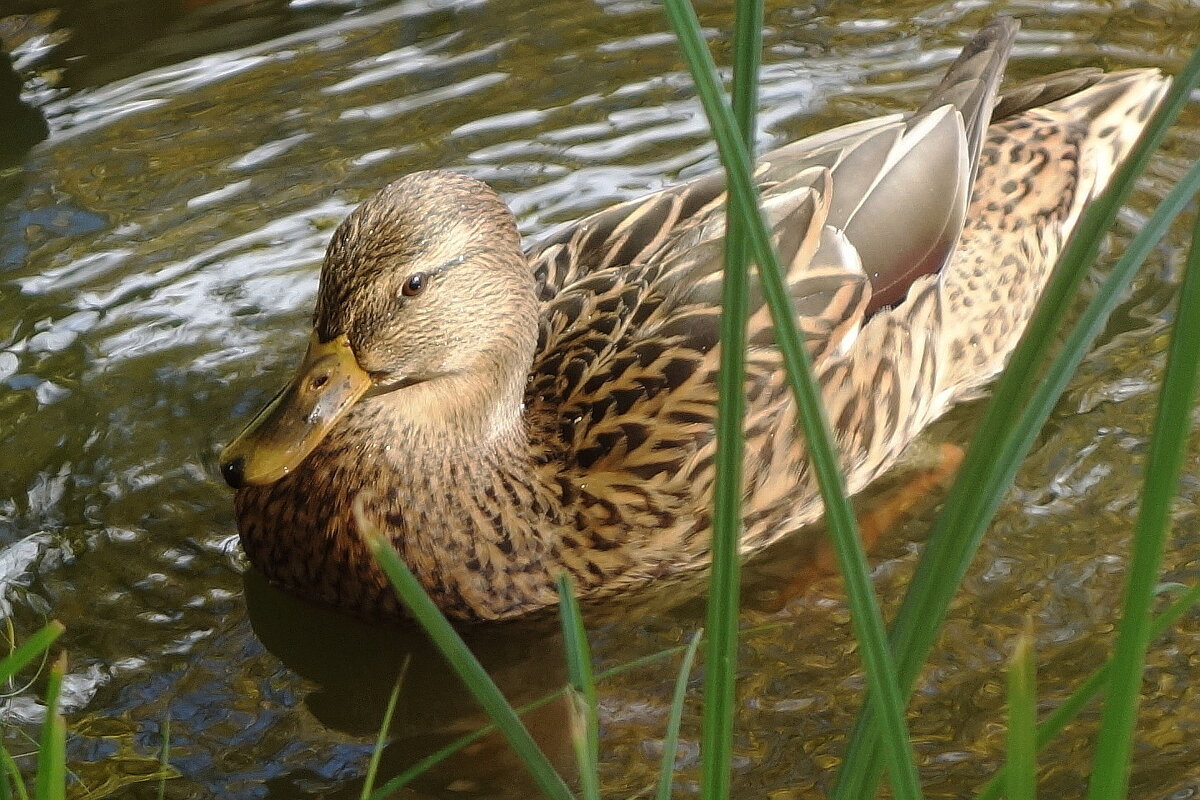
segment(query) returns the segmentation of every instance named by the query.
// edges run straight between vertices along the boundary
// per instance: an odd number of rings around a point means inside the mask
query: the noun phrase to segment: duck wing
[[[527,409],[552,429],[565,457],[590,474],[608,470],[624,471],[643,481],[693,465],[710,442],[714,413],[725,200],[723,175],[711,175],[593,215],[552,235],[531,259],[543,303],[540,340],[527,395]],[[756,171],[763,206],[799,319],[815,362],[846,352],[864,322],[875,310],[901,302],[914,279],[941,270],[957,245],[984,134],[1017,24],[999,19],[983,29],[959,57],[927,103],[911,117],[893,115],[844,126],[765,154]],[[751,285],[749,397],[777,386],[781,365],[757,278]]]

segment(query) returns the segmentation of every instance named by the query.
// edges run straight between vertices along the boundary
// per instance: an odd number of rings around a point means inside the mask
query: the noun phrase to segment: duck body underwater
[[[251,563],[284,589],[366,616],[401,616],[404,612],[354,525],[355,498],[448,616],[465,621],[513,619],[557,605],[556,575],[565,570],[585,601],[601,601],[709,564],[725,194],[723,175],[709,175],[587,216],[523,252],[513,214],[486,184],[449,172],[426,170],[398,179],[352,212],[334,234],[323,265],[308,350],[293,380],[222,454],[222,472],[234,489],[239,534]],[[997,92],[1017,25],[1001,18],[981,29],[918,111],[851,123],[763,154],[755,177],[832,425],[850,493],[858,492],[895,463],[908,443],[957,401],[974,395],[1003,367],[1083,209],[1105,186],[1163,97],[1166,82],[1157,70],[1072,70]],[[753,287],[747,360],[742,551],[748,556],[820,519],[822,508],[763,298]]]

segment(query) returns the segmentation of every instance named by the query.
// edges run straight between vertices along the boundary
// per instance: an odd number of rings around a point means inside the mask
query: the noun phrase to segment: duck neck
[[[555,510],[560,503],[533,454],[522,404],[523,379],[486,383],[471,375],[454,375],[419,384],[367,402],[360,421],[372,431],[383,452],[378,453],[386,493],[378,493],[373,515],[426,588],[448,612],[463,608],[469,616],[499,618],[533,606],[555,602],[553,540],[561,536]],[[379,438],[379,431],[389,429],[391,435]]]
[[[381,415],[394,420],[396,445],[416,454],[435,444],[451,445],[465,454],[491,449],[508,441],[524,437],[522,414],[522,383],[520,379],[488,380],[485,371],[474,370],[441,376],[369,400],[366,405],[375,417]],[[448,453],[428,453],[440,457]]]

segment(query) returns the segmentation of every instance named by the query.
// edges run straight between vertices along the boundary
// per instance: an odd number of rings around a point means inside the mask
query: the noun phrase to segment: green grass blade
[[[1126,585],[1124,607],[1120,621],[1089,787],[1091,800],[1117,800],[1124,797],[1128,786],[1133,729],[1136,721],[1146,650],[1149,643],[1151,605],[1169,529],[1172,501],[1178,489],[1181,469],[1187,452],[1188,437],[1180,433],[1190,429],[1190,417],[1196,395],[1200,362],[1200,221],[1198,217],[1181,290],[1146,465],[1141,502]]]
[[[758,97],[758,80],[762,49],[762,31],[764,15],[764,3],[760,0],[736,0],[733,48],[733,65],[731,95],[732,111],[748,151],[752,156],[755,148],[755,140]]]
[[[736,685],[737,626],[740,603],[740,547],[744,445],[743,424],[745,408],[744,385],[746,338],[746,322],[748,315],[748,256],[741,224],[730,202],[725,245],[725,270],[722,287],[721,348],[718,387],[716,439],[716,471],[712,533],[712,564],[706,626],[711,633],[707,643],[702,744],[702,797],[713,800],[725,797],[729,794]]]
[[[679,734],[685,702],[688,681],[692,670],[695,656],[702,637],[702,631],[696,631],[685,652],[676,681],[665,734],[656,800],[670,800],[678,745]]]
[[[1007,676],[1008,729],[1007,733],[1008,763],[1006,774],[1007,800],[1036,800],[1036,694],[1032,623],[1018,638]]]
[[[666,9],[692,73],[727,173],[730,199],[744,216],[751,255],[759,268],[764,296],[770,308],[779,345],[796,400],[812,463],[825,504],[826,521],[845,582],[856,637],[860,645],[872,703],[881,710],[886,730],[886,756],[895,797],[905,800],[921,796],[904,716],[904,706],[895,678],[894,664],[883,634],[882,616],[873,592],[854,516],[849,506],[818,389],[813,381],[811,364],[795,320],[793,308],[757,200],[757,191],[751,176],[751,162],[728,105],[724,102],[711,55],[704,44],[694,10],[686,0],[666,0]]]
[[[13,795],[12,784],[10,781],[10,775],[0,771],[0,800],[12,800]],[[20,777],[19,772],[15,778],[19,781]]]
[[[551,800],[565,800],[572,797],[570,790],[536,743],[509,703],[459,635],[424,591],[420,584],[386,539],[365,515],[360,498],[355,500],[354,511],[357,526],[381,568],[413,617],[422,627],[469,690],[497,725],[526,767],[541,791]]]
[[[436,765],[473,743],[497,730],[497,726],[493,722],[460,737],[421,760],[390,780],[373,794],[369,800],[384,800]],[[597,680],[602,680],[646,665],[686,650],[690,646],[677,646],[636,659],[601,672],[596,676]],[[562,697],[568,689],[564,687],[516,709],[518,715],[523,715]]]
[[[369,800],[385,800],[435,766],[468,746],[499,729],[495,723],[489,723],[469,733],[463,735],[417,762],[390,780],[371,794]],[[568,687],[564,687],[516,709],[517,715],[523,715],[560,698],[568,691]]]
[[[706,650],[702,752],[702,796],[710,800],[719,800],[729,793],[736,684],[737,628],[740,602],[740,568],[739,545],[741,527],[742,487],[745,350],[748,301],[746,251],[738,223],[733,223],[727,232],[718,394],[712,552],[712,567],[706,624],[710,634]]]
[[[42,656],[50,646],[64,632],[65,628],[59,621],[51,621],[30,637],[0,662],[0,683],[6,682],[13,678],[18,672],[36,659]]]
[[[44,656],[47,650],[65,629],[59,621],[51,621],[0,661],[0,683],[8,683],[23,669],[35,660]],[[0,800],[11,798],[14,786],[21,800],[28,800],[28,795],[20,769],[5,747],[0,747],[0,758],[3,768],[0,772]],[[57,675],[52,671],[47,690],[47,715],[42,734],[43,741],[56,735],[54,720],[56,716],[58,688],[61,684],[62,673],[60,669]],[[58,768],[62,776],[61,785],[65,780],[65,743]],[[62,736],[65,741],[65,726],[60,726]],[[52,751],[45,757],[50,760],[55,755]],[[39,781],[42,769],[39,763],[38,773]],[[53,766],[47,761],[47,772]],[[43,746],[39,752],[46,752]]]
[[[907,695],[938,634],[951,599],[1020,462],[1072,372],[1116,303],[1136,268],[1178,210],[1166,213],[1162,207],[1192,193],[1178,185],[1152,219],[1161,225],[1152,232],[1149,224],[1132,241],[1126,256],[1135,250],[1143,254],[1135,261],[1124,259],[1126,271],[1115,268],[1085,313],[1091,320],[1091,327],[1081,318],[1072,338],[1040,381],[1036,372],[1047,343],[1053,341],[1102,239],[1151,155],[1182,108],[1200,75],[1199,49],[1172,84],[1167,96],[1108,190],[1088,209],[1066,250],[1005,372],[1001,375],[956,480],[935,525],[898,614],[890,638],[895,653],[900,685]],[[877,733],[872,709],[868,707],[856,723],[833,797],[842,800],[873,797],[879,778]],[[1021,401],[1030,394],[1030,386],[1036,394],[1027,404]]]
[[[736,689],[737,635],[740,600],[740,545],[743,475],[745,393],[744,386],[749,286],[748,254],[741,215],[731,200],[726,210],[725,270],[722,287],[721,348],[718,387],[712,556],[707,626],[710,633],[706,653],[701,781],[703,797],[715,800],[726,797],[730,788]],[[761,50],[762,0],[738,0],[734,36],[733,100],[738,129],[747,150],[753,150],[757,101],[757,74]]]
[[[362,789],[360,793],[360,800],[366,800],[371,796],[378,769],[391,727],[392,721],[400,692],[402,688],[411,660],[411,654],[406,654],[389,697],[367,768]]]
[[[564,573],[560,573],[557,579],[560,602],[560,617],[564,635],[569,680],[578,700],[577,709],[583,721],[582,730],[572,736],[579,766],[582,791],[585,800],[600,800],[599,771],[598,699],[592,668],[590,650],[583,621],[569,577]]]
[[[498,727],[493,723],[489,723],[456,739],[413,765],[374,792],[369,800],[384,800],[434,766],[487,735],[496,731]],[[670,647],[609,668],[596,674],[595,678],[599,682],[688,651],[690,644]],[[517,708],[517,714],[523,715],[562,697],[566,691],[565,687]],[[786,623],[773,622],[747,628],[741,631],[742,637],[785,627]]]
[[[1098,669],[1049,715],[1037,728],[1036,747],[1039,752],[1061,733],[1103,689],[1107,682],[1110,662]],[[1200,584],[1189,588],[1161,614],[1152,621],[1150,635],[1152,639],[1164,633],[1186,612],[1200,601]],[[1000,769],[977,796],[977,800],[998,800],[1003,796],[1007,770],[1007,766]]]
[[[65,793],[66,772],[65,765],[65,722],[58,710],[62,680],[66,670],[66,654],[62,652],[54,662],[49,672],[45,696],[46,714],[40,741],[35,782],[35,799],[40,800],[63,800]]]
[[[167,776],[170,774],[170,765],[169,761],[170,749],[170,717],[169,712],[163,721],[162,728],[162,747],[160,757],[160,768],[162,776],[159,779],[159,783],[157,795],[158,800],[164,800]]]
[[[17,794],[20,800],[29,800],[29,796],[19,767],[16,762],[6,748],[0,747],[0,759],[3,763],[3,770],[5,777],[0,779],[7,787],[10,780],[11,785],[16,788]]]

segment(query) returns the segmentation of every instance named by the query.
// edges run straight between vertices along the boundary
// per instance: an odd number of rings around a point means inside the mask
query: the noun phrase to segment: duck
[[[292,379],[221,453],[221,472],[232,488],[239,537],[250,564],[286,591],[369,618],[406,615],[358,530],[354,510],[385,536],[446,616],[461,623],[512,620],[552,609],[558,604],[557,577],[567,573],[581,602],[602,603],[700,571],[710,562],[721,287],[726,194],[723,174],[709,174],[591,214],[524,247],[512,212],[487,184],[451,171],[427,170],[402,176],[362,203],[336,228],[324,257],[306,351]],[[849,492],[858,493],[895,463],[918,434],[957,402],[979,395],[1015,346],[1068,236],[1130,149],[1164,94],[1166,81],[1156,69],[1074,69],[998,91],[1018,24],[1000,17],[973,36],[929,97],[915,112],[867,119],[803,138],[760,156],[754,173],[763,209],[814,367]],[[741,553],[747,557],[820,521],[823,510],[762,293],[752,283],[748,336]]]

